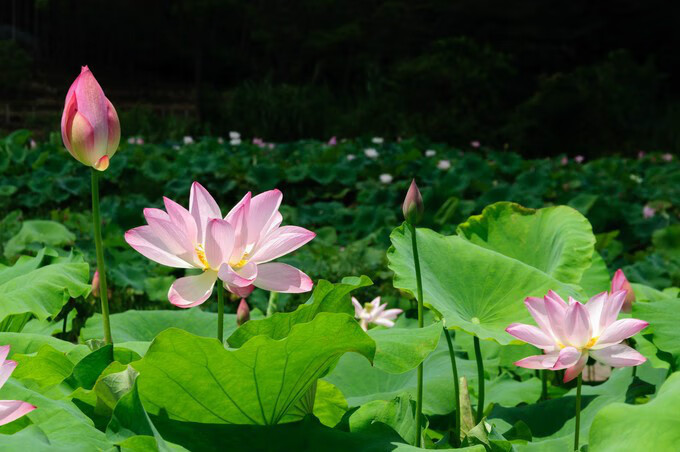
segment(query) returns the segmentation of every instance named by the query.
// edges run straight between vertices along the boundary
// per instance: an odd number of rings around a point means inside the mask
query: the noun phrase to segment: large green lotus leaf
[[[649,340],[660,350],[671,355],[668,357],[660,357],[669,362],[674,370],[680,368],[680,330],[678,326],[680,323],[680,298],[658,298],[654,301],[648,302],[637,302],[633,303],[633,317],[647,321],[650,325],[641,333]]]
[[[15,427],[10,423],[0,428],[0,449],[10,451],[26,451],[89,452],[95,450],[115,450],[113,444],[108,441],[104,433],[96,429],[92,421],[72,403],[66,400],[54,400],[27,388],[14,379],[10,379],[0,390],[0,399],[21,400],[31,403],[39,408],[27,414],[26,418],[33,424],[9,436],[3,435],[3,432],[8,432]],[[23,418],[14,422],[23,423]]]
[[[596,240],[589,222],[583,215],[573,208],[565,206],[548,207],[536,210],[526,208],[514,203],[506,202],[499,202],[484,208],[481,215],[473,216],[457,228],[459,236],[477,245],[497,252],[527,264],[562,282],[576,284],[580,282],[584,271],[591,266],[591,258]]]
[[[294,325],[311,321],[315,316],[321,312],[353,313],[353,309],[350,299],[350,293],[357,289],[371,285],[372,281],[366,276],[359,277],[346,277],[340,284],[335,284],[322,280],[317,284],[308,302],[298,307],[296,311],[289,313],[276,313],[269,317],[258,320],[250,320],[235,331],[227,340],[230,346],[236,348],[241,346],[254,336],[264,335],[274,339],[280,339],[286,337]]]
[[[573,446],[573,436],[575,425],[575,387],[562,397],[538,403],[510,408],[495,406],[488,418],[489,422],[497,426],[502,434],[520,420],[527,424],[531,431],[534,441],[525,445],[515,444],[518,451],[562,451],[571,450],[569,445]],[[582,444],[586,442],[591,424],[596,414],[604,407],[613,403],[625,401],[627,389],[633,381],[631,368],[622,368],[614,371],[609,380],[599,386],[592,386],[584,385],[582,389],[582,403],[580,433]]]
[[[149,412],[155,414],[165,410],[172,419],[206,423],[275,424],[306,392],[313,383],[343,354],[351,351],[359,353],[372,360],[375,353],[375,343],[359,326],[355,320],[346,314],[320,313],[311,322],[295,325],[286,339],[274,340],[265,336],[256,336],[237,350],[226,350],[214,339],[202,338],[174,328],[165,331],[156,338],[142,360],[132,364],[141,373],[138,380],[141,399]]]
[[[589,437],[589,452],[608,451],[636,451],[651,450],[666,451],[677,450],[680,440],[680,411],[678,407],[680,403],[680,373],[676,372],[669,377],[653,400],[643,405],[631,405],[619,403],[612,404],[604,408],[596,415],[591,427]]]
[[[70,357],[75,357],[75,362],[90,353],[90,349],[85,344],[75,344],[49,336],[35,334],[8,332],[0,332],[0,345],[11,344],[10,353],[10,359],[16,354],[32,354],[38,352],[44,345],[48,345],[54,349],[66,354]]]
[[[405,392],[416,398],[417,381],[416,368],[401,374],[391,374],[370,365],[365,359],[353,354],[348,354],[342,357],[331,373],[323,378],[337,387],[344,394],[350,408],[357,407],[374,400],[390,401]],[[452,412],[454,408],[453,378],[450,357],[445,340],[441,340],[436,350],[424,360],[424,389],[423,412],[429,415],[443,415]],[[477,377],[476,362],[457,357],[457,364],[459,376],[465,376],[471,385],[475,384]]]
[[[541,392],[541,380],[533,377],[526,380],[518,381],[512,378],[508,374],[504,374],[486,383],[486,400],[505,407],[512,407],[522,403],[530,404],[536,402],[540,398]]]
[[[492,339],[504,345],[514,340],[505,330],[512,322],[534,323],[523,302],[527,296],[541,296],[553,289],[565,297],[570,295],[576,298],[583,298],[576,287],[561,282],[538,269],[518,260],[481,246],[457,236],[444,236],[428,229],[417,229],[417,236],[425,304],[442,314],[447,327],[461,329],[482,339]],[[404,224],[391,233],[392,248],[388,251],[389,266],[395,273],[394,286],[415,293],[416,287],[410,230]]]
[[[308,451],[339,452],[414,452],[426,450],[405,444],[393,429],[381,423],[375,423],[362,432],[352,433],[326,427],[310,416],[299,422],[268,426],[246,425],[204,424],[178,421],[151,415],[151,419],[164,439],[183,446],[194,452],[213,452],[216,444],[225,444],[224,448],[234,452],[250,452],[254,451],[275,452]],[[469,448],[455,449],[456,452],[485,452],[484,446],[475,446]],[[445,452],[454,452],[454,449],[439,449]]]
[[[436,349],[442,334],[442,328],[441,323],[435,323],[423,328],[378,328],[369,330],[368,334],[376,341],[376,350],[374,366],[389,373],[399,374],[415,368],[431,353]]]
[[[23,222],[20,231],[14,236],[9,239],[5,246],[4,254],[8,259],[19,254],[28,249],[34,244],[39,244],[40,248],[44,246],[60,247],[73,244],[75,240],[75,235],[60,223],[54,221],[44,220],[29,220]]]
[[[611,287],[611,282],[609,272],[605,262],[598,252],[594,252],[592,258],[592,264],[583,274],[579,284],[583,289],[587,296],[591,297],[605,291],[609,291]]]
[[[30,380],[34,382],[40,387],[49,387],[60,383],[72,373],[76,361],[71,359],[63,352],[57,350],[48,344],[44,344],[34,356],[14,354],[11,359],[17,361],[18,365],[12,376],[23,381]]]
[[[53,263],[27,271],[18,272],[11,267],[0,268],[0,280],[4,281],[0,285],[0,321],[12,315],[27,314],[35,315],[39,320],[45,320],[58,314],[64,305],[69,299],[87,295],[92,287],[88,284],[89,276],[89,267],[87,263],[81,262],[71,262],[64,260]],[[35,261],[17,261],[22,268],[33,266]],[[7,278],[7,274],[11,275],[11,278]]]
[[[362,406],[351,415],[349,419],[349,427],[351,432],[359,432],[364,431],[369,428],[375,422],[380,422],[393,428],[407,444],[414,444],[417,436],[416,429],[415,414],[416,402],[407,393],[390,401],[386,401],[378,400],[370,402]]]
[[[110,315],[110,319],[113,339],[117,342],[150,342],[163,330],[173,327],[179,328],[199,336],[215,337],[217,329],[217,314],[206,312],[194,307],[194,309],[141,311],[131,310]],[[82,340],[100,339],[104,336],[102,324],[101,314],[96,314],[87,320],[85,325],[80,334]],[[226,335],[236,328],[236,314],[225,314],[224,324]]]
[[[317,380],[312,411],[315,417],[324,425],[331,427],[335,427],[341,420],[349,408],[344,396],[340,390],[330,383],[324,380]],[[294,422],[302,420],[310,412],[308,401],[305,396],[294,407],[287,411],[280,423],[289,422]]]

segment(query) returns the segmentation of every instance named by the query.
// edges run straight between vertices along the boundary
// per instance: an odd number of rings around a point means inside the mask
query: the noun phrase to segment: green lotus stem
[[[543,369],[545,370],[540,370],[541,374],[542,385],[541,400],[547,400],[547,370]]]
[[[576,408],[575,409],[575,421],[574,444],[574,450],[577,451],[579,450],[579,444],[580,422],[581,400],[582,373],[580,373],[577,380]]]
[[[449,331],[445,326],[444,329],[445,335],[447,342],[451,361],[454,384],[455,408],[454,435],[453,441],[455,447],[459,447],[460,438],[461,420],[459,386],[459,380],[457,367],[454,349],[451,336]]]
[[[99,275],[100,293],[102,312],[102,318],[105,342],[108,344],[113,344],[110,325],[107,283],[104,256],[104,247],[101,234],[100,201],[99,200],[99,172],[93,168],[92,171],[91,187],[92,191],[92,212],[97,262],[97,267]]]
[[[224,331],[224,290],[220,281],[218,280],[217,288],[218,302],[218,313],[217,334],[217,338],[223,345],[224,341],[223,333]]]
[[[278,297],[279,293],[277,292],[271,291],[273,292],[270,292],[266,313],[266,317],[270,317],[272,314],[276,312],[277,303],[278,301]]]
[[[478,377],[478,398],[476,418],[476,423],[481,422],[483,415],[484,406],[485,388],[484,373],[483,362],[483,358],[481,352],[479,337],[475,336],[473,338],[474,343],[474,347],[477,365]]]
[[[418,311],[418,327],[422,329],[424,325],[423,312],[423,298],[422,279],[418,253],[415,224],[408,222],[411,232],[413,253],[416,276]],[[421,447],[422,414],[423,396],[423,363],[420,363],[417,370],[417,386],[416,409],[416,447]]]

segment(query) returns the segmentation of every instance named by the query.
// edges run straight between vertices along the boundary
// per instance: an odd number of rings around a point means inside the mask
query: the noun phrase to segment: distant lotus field
[[[18,130],[0,139],[0,451],[414,451],[424,449],[475,451],[672,451],[680,442],[680,169],[677,154],[642,148],[634,159],[615,156],[591,159],[577,154],[531,160],[510,149],[493,149],[479,136],[458,147],[414,137],[337,138],[281,143],[238,133],[153,142],[128,133],[92,72],[85,66],[65,94],[62,122],[47,139],[36,139],[29,130]]]

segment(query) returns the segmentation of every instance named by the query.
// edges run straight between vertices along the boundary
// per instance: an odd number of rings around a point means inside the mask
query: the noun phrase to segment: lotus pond
[[[390,140],[379,138],[271,143],[233,133],[228,137],[186,137],[180,142],[146,143],[142,137],[121,137],[115,110],[85,67],[66,98],[62,131],[37,143],[22,129],[0,139],[0,442],[0,450],[43,451],[214,451],[413,451],[423,449],[482,451],[570,451],[677,450],[680,439],[680,297],[680,164],[674,154],[641,151],[637,158],[609,157],[591,160],[576,155],[527,160],[511,150],[493,150],[476,141],[460,147],[407,138]]]

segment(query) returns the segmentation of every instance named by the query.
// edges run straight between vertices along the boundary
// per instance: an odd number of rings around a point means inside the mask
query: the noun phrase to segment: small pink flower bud
[[[414,179],[413,179],[404,201],[402,209],[404,217],[408,222],[414,225],[419,223],[422,219],[424,208],[423,200],[420,192]]]
[[[246,322],[250,319],[250,310],[245,298],[242,298],[237,309],[236,318],[237,325],[240,326]]]
[[[631,285],[625,276],[622,270],[618,269],[615,274],[612,280],[611,287],[611,292],[613,293],[621,290],[625,290],[627,292],[624,301],[622,309],[623,312],[631,312],[632,308],[632,304],[635,300],[635,294]]]
[[[61,122],[62,138],[65,146],[75,159],[86,165],[102,171],[106,170],[109,165],[109,160],[115,153],[118,147],[120,139],[120,124],[115,108],[106,97],[101,87],[87,66],[83,66],[80,74],[72,84],[67,94]]]
[[[99,297],[100,283],[98,270],[96,270],[93,277],[92,282],[92,292],[93,296],[98,298]]]

